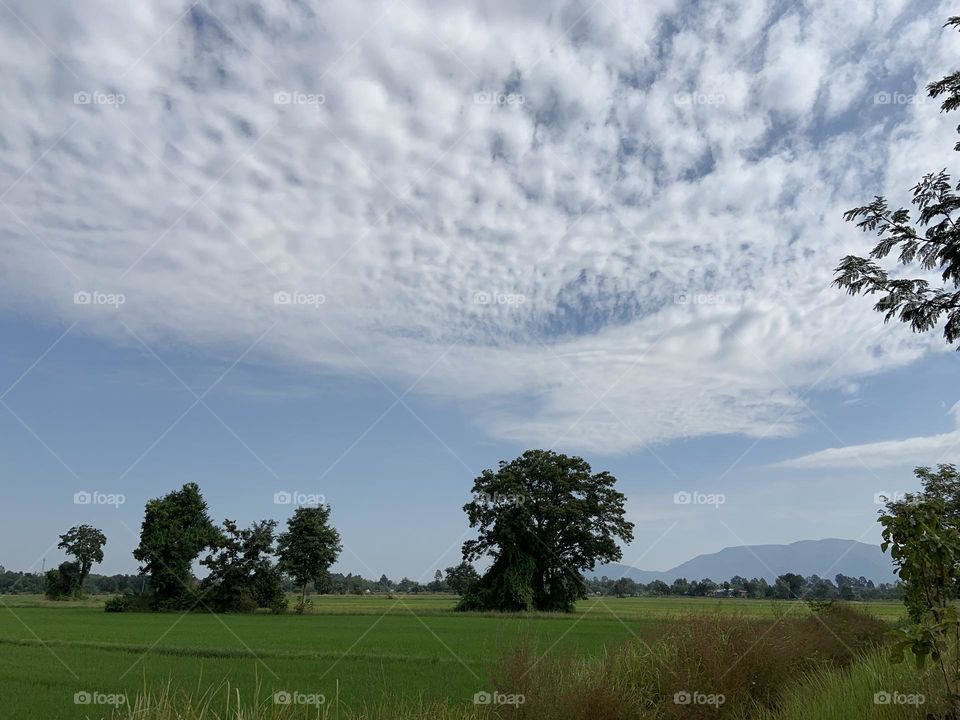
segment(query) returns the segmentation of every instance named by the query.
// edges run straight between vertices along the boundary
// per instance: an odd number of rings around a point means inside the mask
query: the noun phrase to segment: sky
[[[912,466],[957,460],[960,453],[959,357],[936,332],[919,337],[830,286],[839,258],[872,248],[872,239],[841,218],[844,211],[884,193],[899,207],[921,175],[954,164],[955,125],[922,88],[955,68],[960,36],[940,26],[952,12],[946,3],[717,2],[357,2],[158,0],[149,4],[5,0],[0,5],[2,115],[0,119],[0,566],[34,571],[62,560],[56,536],[79,522],[96,525],[108,535],[102,572],[130,572],[145,501],[197,481],[216,520],[288,519],[296,502],[328,501],[345,545],[337,571],[425,580],[455,561],[470,532],[462,509],[476,475],[535,446],[578,455],[616,476],[636,532],[622,562],[646,569],[663,569],[726,546],[836,537],[878,542],[877,497],[915,489]]]

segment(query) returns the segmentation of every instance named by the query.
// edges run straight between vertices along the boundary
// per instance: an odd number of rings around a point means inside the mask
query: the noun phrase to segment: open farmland
[[[582,601],[573,615],[509,616],[454,614],[450,597],[317,596],[307,615],[109,614],[96,607],[96,600],[52,605],[32,596],[5,597],[0,619],[0,691],[8,706],[19,708],[23,717],[85,718],[106,715],[111,708],[95,708],[74,702],[75,693],[133,696],[146,685],[153,687],[168,684],[193,691],[221,687],[226,681],[246,697],[266,697],[281,691],[323,695],[326,702],[349,708],[378,705],[404,698],[450,699],[451,704],[470,704],[475,693],[492,687],[491,673],[499,657],[519,645],[549,656],[596,656],[633,638],[652,643],[665,626],[689,612],[738,614],[759,617],[802,615],[810,613],[805,604],[738,600],[725,601],[636,598],[599,598]],[[902,606],[896,603],[871,603],[866,607],[883,618],[899,617]]]

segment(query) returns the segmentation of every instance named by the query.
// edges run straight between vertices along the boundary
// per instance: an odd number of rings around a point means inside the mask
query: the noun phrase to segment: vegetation
[[[150,500],[147,504],[141,530],[140,544],[134,551],[134,556],[142,565],[140,571],[150,576],[150,589],[154,606],[159,609],[180,609],[192,607],[197,599],[193,596],[190,570],[192,564],[203,550],[215,548],[222,537],[208,516],[207,506],[196,483],[187,483],[180,490],[172,492],[162,498]]]
[[[102,531],[89,525],[80,525],[71,528],[68,532],[60,536],[60,541],[57,547],[65,550],[66,554],[74,556],[79,570],[76,586],[76,592],[82,592],[82,587],[92,568],[93,564],[103,562],[103,548],[106,543],[106,538]]]
[[[319,587],[328,581],[329,568],[336,560],[342,548],[339,533],[329,525],[330,507],[322,505],[317,507],[298,507],[288,522],[288,530],[278,538],[279,569],[293,577],[300,589],[300,599],[297,606],[297,613],[304,613],[306,599],[306,589],[310,582]]]
[[[465,610],[540,611],[570,611],[576,600],[586,596],[586,587],[580,571],[594,568],[597,562],[613,562],[623,556],[617,541],[631,542],[633,525],[624,518],[624,495],[614,489],[616,478],[607,472],[593,474],[588,463],[582,459],[542,450],[531,450],[511,462],[502,461],[498,471],[486,470],[473,482],[473,501],[463,506],[472,528],[478,528],[478,537],[463,544],[463,556],[466,563],[489,555],[494,561],[480,580],[465,589],[460,607]]]
[[[944,169],[924,176],[912,190],[912,203],[918,210],[916,223],[912,222],[909,209],[903,208],[891,211],[885,197],[877,196],[869,204],[849,210],[845,215],[846,221],[855,221],[863,231],[876,232],[880,240],[866,257],[846,256],[837,268],[834,284],[852,294],[877,294],[881,296],[873,308],[885,314],[885,321],[895,318],[911,327],[914,332],[928,332],[944,320],[943,335],[948,344],[956,342],[960,334],[960,232],[954,216],[960,208],[960,196],[952,185],[950,176]],[[927,86],[930,98],[942,98],[941,111],[950,113],[960,107],[960,71],[956,71]],[[895,249],[899,249],[898,263],[903,266],[917,265],[924,272],[940,272],[940,287],[932,287],[928,278],[894,278],[877,261],[885,258]],[[949,19],[945,26],[960,28],[960,15]],[[953,149],[960,150],[960,141]]]

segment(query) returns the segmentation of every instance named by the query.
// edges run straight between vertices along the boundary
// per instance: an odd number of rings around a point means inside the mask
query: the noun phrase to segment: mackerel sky
[[[103,571],[129,571],[144,501],[191,481],[199,483],[217,520],[287,519],[297,498],[328,500],[346,546],[338,570],[426,579],[456,560],[467,529],[462,510],[474,475],[533,446],[578,454],[617,476],[637,532],[623,562],[658,570],[724,546],[832,537],[877,541],[875,495],[912,489],[911,466],[959,459],[958,356],[935,335],[915,336],[829,286],[839,258],[866,250],[871,240],[841,219],[843,211],[883,193],[901,205],[920,175],[954,165],[955,123],[922,93],[926,83],[956,68],[960,37],[940,27],[953,10],[944,2],[423,2],[167,1],[139,3],[4,0],[0,5],[0,90],[0,422],[2,566],[25,570],[60,561],[55,537],[77,522],[98,525],[109,535]]]

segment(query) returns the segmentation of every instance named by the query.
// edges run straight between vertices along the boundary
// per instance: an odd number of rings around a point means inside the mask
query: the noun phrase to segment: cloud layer
[[[564,3],[382,3],[209,2],[11,4],[0,16],[4,53],[0,194],[2,301],[117,343],[133,343],[128,327],[152,346],[181,343],[238,356],[256,342],[255,356],[326,373],[375,375],[393,387],[465,403],[487,434],[529,443],[617,453],[680,437],[736,433],[758,438],[797,432],[806,391],[911,362],[938,344],[880,324],[868,303],[843,297],[828,285],[837,259],[869,242],[839,220],[843,210],[881,191],[901,193],[925,171],[943,166],[953,127],[915,95],[925,82],[951,69],[958,43],[938,27],[949,11],[882,2],[857,7],[823,3]],[[120,308],[103,298],[122,294]]]

